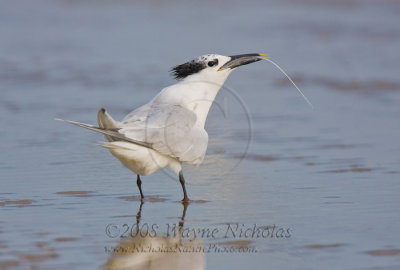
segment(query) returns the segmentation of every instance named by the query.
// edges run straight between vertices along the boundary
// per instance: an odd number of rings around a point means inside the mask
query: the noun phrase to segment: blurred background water
[[[255,248],[256,252],[208,252],[190,261],[200,269],[317,269],[400,269],[399,197],[400,187],[400,78],[400,26],[398,1],[315,0],[285,1],[135,1],[1,0],[0,14],[0,269],[97,269],[113,258],[106,248],[117,247],[126,223],[132,228],[140,218],[140,223],[159,225],[158,243],[166,243],[163,234],[166,224],[177,224],[183,220],[185,228],[226,228],[227,223],[238,224],[244,228],[262,227],[267,230],[273,227],[289,229],[291,236],[282,238],[242,237],[222,237],[197,239],[203,247]],[[207,53],[229,55],[253,52],[267,53],[286,70],[314,104],[311,110],[280,72],[267,62],[245,66],[232,73],[211,110],[206,127],[210,137],[208,156],[200,167],[184,166],[189,196],[194,200],[183,213],[182,198],[180,183],[165,170],[143,178],[143,191],[150,198],[140,207],[134,175],[97,144],[103,136],[54,121],[55,117],[95,124],[98,109],[104,107],[117,119],[149,100],[164,87],[175,83],[168,71],[171,67]],[[110,236],[105,231],[110,223],[121,232]],[[186,269],[195,269],[185,261]]]

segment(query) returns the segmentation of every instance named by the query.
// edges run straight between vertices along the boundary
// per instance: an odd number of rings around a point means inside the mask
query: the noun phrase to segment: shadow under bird
[[[103,108],[98,111],[98,127],[68,120],[56,119],[98,132],[103,133],[108,141],[101,144],[106,148],[128,168],[137,174],[137,184],[143,201],[142,182],[140,176],[146,176],[162,168],[168,167],[178,174],[184,195],[183,202],[188,202],[189,200],[185,186],[185,181],[182,171],[182,163],[197,165],[203,161],[208,145],[208,135],[204,127],[211,106],[217,94],[232,71],[237,67],[269,58],[264,54],[244,54],[232,56],[225,56],[214,54],[208,54],[172,68],[171,72],[178,81],[177,83],[165,88],[148,103],[131,112],[121,121],[114,120]]]

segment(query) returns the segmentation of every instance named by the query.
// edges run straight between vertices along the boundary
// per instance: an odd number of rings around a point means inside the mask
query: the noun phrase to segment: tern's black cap
[[[176,80],[180,80],[185,78],[190,75],[197,73],[206,68],[206,64],[205,62],[198,59],[173,67],[170,71]]]

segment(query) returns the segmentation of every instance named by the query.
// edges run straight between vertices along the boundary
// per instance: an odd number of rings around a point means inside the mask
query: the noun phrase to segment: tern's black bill
[[[219,71],[222,70],[230,68],[231,69],[244,65],[245,65],[259,61],[263,59],[270,58],[265,54],[253,53],[255,54],[245,54],[230,56],[231,59],[220,68]]]

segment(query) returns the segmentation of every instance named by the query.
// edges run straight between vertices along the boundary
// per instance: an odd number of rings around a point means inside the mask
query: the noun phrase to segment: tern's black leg
[[[182,171],[180,171],[179,174],[179,180],[181,184],[183,190],[184,196],[183,200],[182,201],[182,202],[187,203],[189,202],[189,198],[188,198],[185,186],[185,179],[184,179]]]
[[[140,175],[137,175],[137,185],[139,189],[141,197],[141,200],[145,199],[144,198],[143,193],[141,187],[142,182],[140,178]]]
[[[186,213],[187,208],[189,204],[190,203],[184,202],[182,202],[183,208],[184,206],[180,222],[179,223],[179,230],[181,231],[184,225],[184,221]]]

